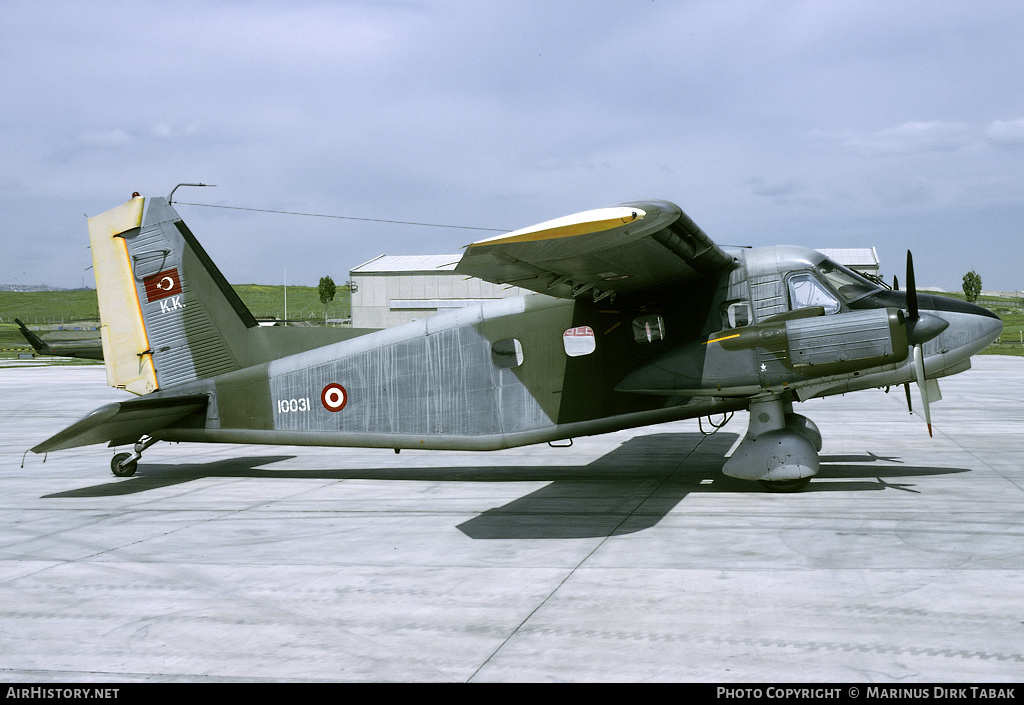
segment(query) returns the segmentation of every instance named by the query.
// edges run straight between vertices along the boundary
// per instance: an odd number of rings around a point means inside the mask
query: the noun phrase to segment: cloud
[[[752,194],[780,202],[784,202],[802,193],[806,190],[793,179],[767,179],[759,177],[754,177],[745,182]]]
[[[1024,119],[1019,119],[1008,121],[994,121],[991,125],[988,131],[989,138],[992,142],[1003,145],[1017,145],[1024,144]]]
[[[121,129],[111,129],[109,130],[97,130],[84,132],[79,135],[76,141],[79,145],[87,147],[110,148],[123,146],[134,141],[133,137],[128,131]]]
[[[861,155],[870,157],[889,156],[902,156],[938,152],[954,152],[972,143],[976,139],[967,125],[960,123],[946,123],[938,121],[907,122],[869,134],[848,136],[845,140],[845,145]]]

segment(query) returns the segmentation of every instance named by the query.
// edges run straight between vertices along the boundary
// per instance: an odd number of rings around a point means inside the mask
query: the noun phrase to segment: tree
[[[963,280],[963,290],[967,301],[973,303],[977,301],[980,295],[982,287],[982,282],[980,276],[973,270],[964,275]]]
[[[324,316],[326,325],[327,319],[327,310],[328,306],[335,296],[336,288],[335,284],[330,276],[325,276],[320,279],[318,287],[319,300],[324,304],[325,309]]]

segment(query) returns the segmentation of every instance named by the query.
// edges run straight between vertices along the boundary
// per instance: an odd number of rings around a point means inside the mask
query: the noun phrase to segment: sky
[[[907,249],[913,250],[917,284],[959,291],[965,272],[977,271],[986,290],[1024,290],[1024,40],[1024,4],[1018,1],[694,1],[426,0],[243,2],[80,2],[4,0],[0,31],[0,283],[94,287],[85,220],[140,194],[166,197],[179,182],[215,184],[216,188],[179,188],[175,207],[231,283],[314,285],[326,274],[341,284],[352,268],[381,254],[450,254],[495,232],[463,228],[511,230],[584,210],[644,199],[672,200],[721,246],[791,244],[820,248],[877,247],[885,276],[904,275]],[[462,228],[374,222],[382,219]]]

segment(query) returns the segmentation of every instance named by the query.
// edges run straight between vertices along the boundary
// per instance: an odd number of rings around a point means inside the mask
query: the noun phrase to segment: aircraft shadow
[[[737,438],[736,434],[720,433],[705,439],[685,461],[679,450],[692,446],[702,434],[659,434],[634,438],[611,453],[585,467],[577,468],[569,482],[556,480],[532,493],[503,506],[490,510],[458,526],[468,536],[479,539],[584,538],[630,534],[653,527],[691,493],[763,493],[760,484],[725,476],[721,472],[727,453]],[[811,482],[803,492],[843,492],[894,489],[917,493],[910,485],[887,482],[881,478],[911,478],[965,472],[969,469],[850,464],[902,461],[868,452],[863,455],[821,456],[822,465],[817,477],[834,480],[826,483]],[[650,462],[638,463],[634,456],[663,457],[668,449],[652,453],[659,445],[675,448],[675,457],[662,466]],[[629,466],[616,472],[617,461],[629,456]]]
[[[216,477],[279,477],[285,473],[256,469],[261,466],[289,460],[295,457],[291,455],[228,458],[208,463],[186,463],[171,465],[144,465],[140,473],[128,479],[114,480],[97,485],[46,495],[41,499],[100,497],[124,496],[175,485],[203,478]]]
[[[44,496],[50,498],[121,496],[207,478],[280,478],[334,480],[394,480],[444,482],[546,482],[542,488],[509,503],[486,511],[456,527],[473,539],[549,539],[588,538],[630,534],[653,527],[691,493],[763,493],[759,484],[724,476],[720,471],[738,435],[722,432],[711,436],[694,433],[665,433],[633,437],[611,452],[584,466],[409,467],[293,470],[275,470],[263,467],[297,457],[293,455],[241,457],[208,463],[143,465],[135,477]],[[862,455],[822,455],[819,477],[830,482],[811,482],[803,493],[896,490],[917,493],[912,484],[890,481],[965,472],[969,469],[906,466],[896,457],[878,456],[868,452]]]

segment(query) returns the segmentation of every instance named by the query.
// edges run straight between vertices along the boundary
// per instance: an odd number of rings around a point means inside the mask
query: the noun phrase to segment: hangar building
[[[446,310],[463,307],[478,302],[533,293],[518,287],[495,284],[454,272],[461,255],[449,255],[382,255],[351,270],[350,281],[354,287],[351,295],[352,325],[358,328],[385,328],[427,317]]]

